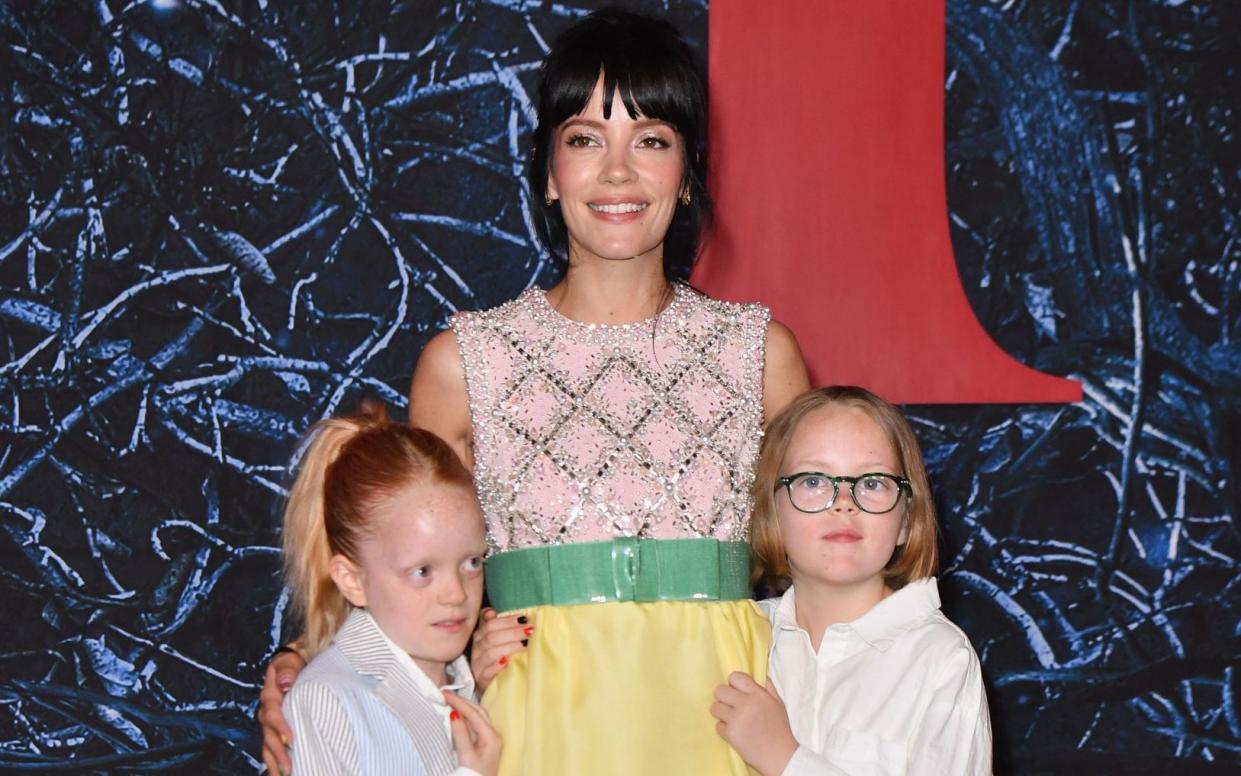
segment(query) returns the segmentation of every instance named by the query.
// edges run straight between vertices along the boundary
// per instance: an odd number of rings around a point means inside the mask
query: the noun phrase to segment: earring
[[[679,197],[679,200],[682,205],[689,205],[692,199],[691,192],[688,185],[683,191]]]
[[[557,200],[549,195],[545,197],[545,205],[550,206]]]

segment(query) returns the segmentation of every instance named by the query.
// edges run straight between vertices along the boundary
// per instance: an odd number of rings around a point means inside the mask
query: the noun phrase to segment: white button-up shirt
[[[991,774],[992,757],[991,729],[979,661],[966,635],[943,615],[934,577],[907,584],[852,622],[827,627],[817,653],[812,649],[810,635],[796,623],[794,589],[789,589],[783,597],[761,602],[773,623],[773,639],[768,674],[785,703],[798,749],[784,771],[784,776],[857,776]]]

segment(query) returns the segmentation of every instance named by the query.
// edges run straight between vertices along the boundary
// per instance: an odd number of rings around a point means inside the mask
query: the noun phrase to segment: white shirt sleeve
[[[910,745],[909,775],[914,776],[975,776],[992,773],[992,737],[989,714],[979,661],[972,649],[965,647],[952,651],[938,668],[929,705]]]
[[[283,705],[283,712],[293,732],[291,754],[294,773],[321,776],[351,776],[358,773],[357,745],[343,704],[327,685],[312,681],[302,681],[294,684]]]
[[[832,763],[823,755],[815,752],[800,744],[780,776],[851,776],[848,771],[843,770]]]

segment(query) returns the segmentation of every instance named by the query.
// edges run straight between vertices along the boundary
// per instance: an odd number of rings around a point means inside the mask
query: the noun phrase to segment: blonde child
[[[283,516],[286,575],[305,623],[302,650],[313,657],[282,705],[294,733],[293,768],[301,776],[325,774],[495,774],[501,744],[483,709],[471,702],[475,685],[462,654],[476,624],[482,596],[485,528],[469,475],[453,451],[434,434],[389,421],[382,407],[365,407],[357,417],[325,420],[317,426]]]
[[[762,602],[774,625],[768,682],[761,686],[745,673],[735,673],[718,689],[711,713],[719,720],[717,730],[762,776],[806,774],[922,774],[938,776],[991,773],[991,732],[979,661],[965,634],[942,614],[934,576],[937,562],[935,513],[924,464],[912,429],[896,407],[862,388],[843,386],[810,391],[795,400],[769,425],[758,464],[751,538],[758,572],[779,590],[793,582],[782,597]]]

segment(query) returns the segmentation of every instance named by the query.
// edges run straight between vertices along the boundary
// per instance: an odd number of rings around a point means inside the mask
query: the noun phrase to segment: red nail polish
[[[498,664],[502,667],[507,665],[509,661],[507,656],[503,656],[499,659]]]
[[[450,713],[450,721],[456,721],[460,719],[460,713],[453,709]]]
[[[533,626],[528,626],[523,629],[524,636],[528,636],[532,635],[534,629]]]

